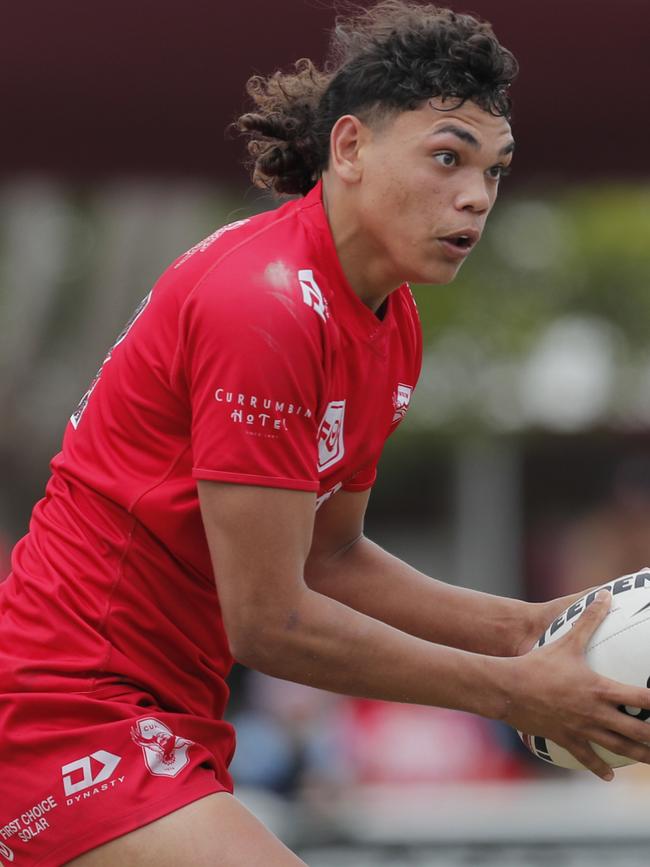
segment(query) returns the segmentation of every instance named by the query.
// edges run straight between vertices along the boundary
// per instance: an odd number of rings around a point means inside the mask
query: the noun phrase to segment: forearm
[[[361,538],[345,552],[327,560],[308,564],[306,578],[310,587],[355,609],[411,635],[436,643],[493,656],[511,656],[516,654],[529,628],[530,606],[520,601],[452,586],[427,576],[385,551],[368,539]]]
[[[470,653],[433,644],[402,632],[323,595],[305,588],[297,597],[283,624],[268,623],[250,634],[235,652],[239,660],[253,668],[273,676],[344,694],[377,699],[446,707],[477,713],[492,718],[500,718],[505,715],[508,704],[511,661]]]

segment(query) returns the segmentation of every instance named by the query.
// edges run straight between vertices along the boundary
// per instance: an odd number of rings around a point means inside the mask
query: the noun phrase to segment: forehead
[[[484,110],[474,102],[468,101],[459,106],[455,100],[432,99],[416,110],[400,112],[394,123],[394,131],[398,136],[408,138],[418,138],[434,136],[448,126],[452,125],[470,132],[482,146],[495,146],[499,149],[512,141],[511,125],[505,117],[495,116]]]

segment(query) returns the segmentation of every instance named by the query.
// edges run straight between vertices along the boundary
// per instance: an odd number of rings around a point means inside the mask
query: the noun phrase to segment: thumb
[[[610,591],[605,590],[599,591],[594,600],[585,610],[577,620],[570,634],[573,640],[577,643],[579,647],[584,648],[598,627],[609,613],[612,599]]]

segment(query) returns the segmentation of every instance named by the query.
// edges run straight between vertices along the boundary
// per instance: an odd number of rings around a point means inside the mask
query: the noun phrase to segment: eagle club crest
[[[326,409],[318,431],[318,470],[323,471],[344,457],[344,442],[343,435],[345,406],[346,400],[331,401]]]
[[[399,382],[393,394],[393,402],[394,412],[392,422],[397,422],[402,420],[406,414],[407,410],[409,406],[413,390],[412,386],[406,385]]]
[[[155,718],[140,718],[131,730],[131,737],[135,744],[142,748],[145,764],[152,775],[175,777],[189,762],[188,753],[189,747],[193,745],[192,741],[174,735],[168,727]]]

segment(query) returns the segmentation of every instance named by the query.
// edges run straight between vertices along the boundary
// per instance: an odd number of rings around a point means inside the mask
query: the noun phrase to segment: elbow
[[[231,654],[237,662],[247,667],[272,676],[281,676],[282,663],[288,653],[284,636],[285,629],[279,624],[268,618],[255,618],[244,622],[240,621],[227,627],[227,632]]]
[[[271,674],[268,665],[272,666],[275,654],[268,642],[264,641],[263,637],[246,634],[239,632],[235,633],[229,632],[228,634],[231,653],[235,661],[248,668]]]

